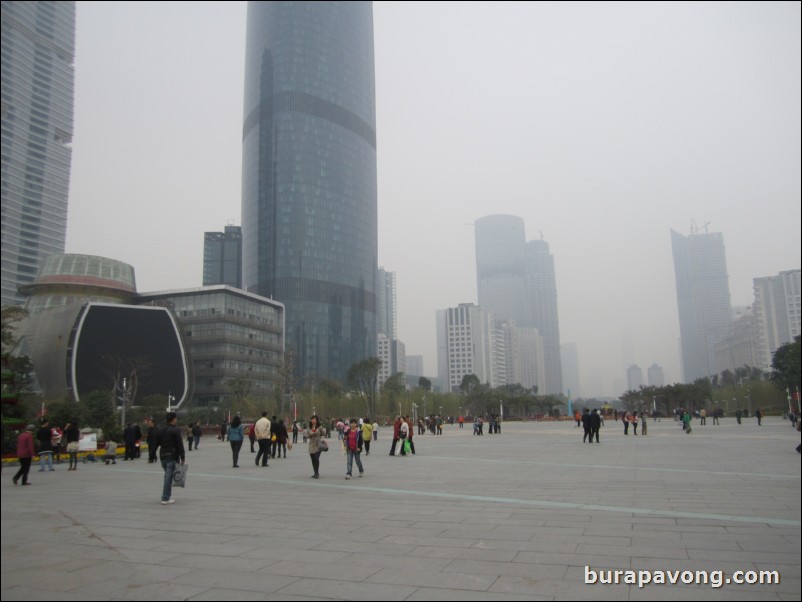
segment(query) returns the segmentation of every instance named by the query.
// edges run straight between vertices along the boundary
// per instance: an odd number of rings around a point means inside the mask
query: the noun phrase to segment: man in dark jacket
[[[156,439],[158,431],[158,426],[157,428],[154,421],[152,418],[148,418],[146,422],[148,429],[147,433],[148,455],[148,463],[156,463]]]
[[[598,409],[594,409],[588,418],[588,422],[590,429],[589,443],[592,443],[595,435],[596,442],[599,443],[599,432],[602,421],[601,416]]]
[[[180,430],[176,425],[177,417],[175,412],[169,412],[166,416],[166,423],[157,433],[155,446],[159,451],[160,460],[165,472],[161,505],[174,504],[171,494],[173,479],[177,462],[184,464],[185,454],[182,435]]]

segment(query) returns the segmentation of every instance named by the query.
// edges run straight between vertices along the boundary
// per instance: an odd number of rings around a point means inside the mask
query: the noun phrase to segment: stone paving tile
[[[358,482],[343,480],[344,460],[337,456],[325,458],[321,481],[308,480],[309,460],[303,452],[272,463],[270,469],[227,470],[231,451],[211,444],[191,455],[192,486],[175,492],[176,506],[158,505],[162,474],[160,468],[137,462],[114,467],[83,466],[77,473],[56,472],[38,480],[35,488],[14,488],[7,473],[0,482],[2,554],[0,588],[1,599],[277,599],[518,599],[800,599],[800,470],[795,455],[791,464],[780,430],[738,431],[725,420],[720,429],[703,430],[696,438],[686,438],[668,421],[654,425],[648,438],[624,438],[617,429],[605,431],[603,445],[587,450],[569,424],[505,424],[505,436],[477,438],[455,429],[442,437],[419,437],[417,457],[402,460],[375,453],[365,460],[369,477]],[[780,570],[780,585],[713,588],[693,585],[645,587],[585,585],[584,568],[627,570]],[[742,457],[754,458],[750,465],[771,467],[763,474],[743,465]]]

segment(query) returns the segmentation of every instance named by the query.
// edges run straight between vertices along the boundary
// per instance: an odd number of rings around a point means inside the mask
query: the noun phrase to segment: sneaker
[[[360,477],[358,478],[362,478],[364,473],[364,471],[361,471],[358,476]]]
[[[164,501],[166,500],[162,500],[161,503],[163,505],[167,505],[174,504],[175,502],[175,500],[171,498],[171,499]]]
[[[352,475],[351,474],[347,474],[345,478],[346,480],[350,480]]]

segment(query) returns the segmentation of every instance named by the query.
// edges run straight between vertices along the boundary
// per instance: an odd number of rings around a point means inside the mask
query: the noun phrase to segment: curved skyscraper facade
[[[294,352],[297,375],[343,379],[352,363],[376,354],[377,203],[374,62],[372,2],[248,2],[243,144],[243,286],[249,291],[278,300],[286,306],[286,348]]]

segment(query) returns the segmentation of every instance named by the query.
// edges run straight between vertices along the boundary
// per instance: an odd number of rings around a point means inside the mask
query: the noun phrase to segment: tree
[[[28,314],[24,308],[19,306],[3,306],[0,311],[2,331],[2,352],[5,353],[16,343],[16,339],[14,335],[14,331],[16,323],[22,321]]]
[[[418,380],[418,387],[427,392],[430,392],[432,389],[432,384],[431,380],[425,377],[421,376]]]
[[[459,390],[466,395],[470,395],[472,392],[474,390],[481,385],[479,378],[474,374],[465,374],[459,386]]]
[[[349,369],[347,376],[347,382],[354,392],[357,393],[364,402],[367,416],[376,416],[376,398],[378,386],[378,375],[383,362],[379,357],[372,357],[353,364]]]
[[[772,364],[771,380],[779,389],[783,390],[788,389],[792,391],[801,385],[800,350],[802,337],[798,335],[792,343],[787,343],[779,347],[773,355]]]

